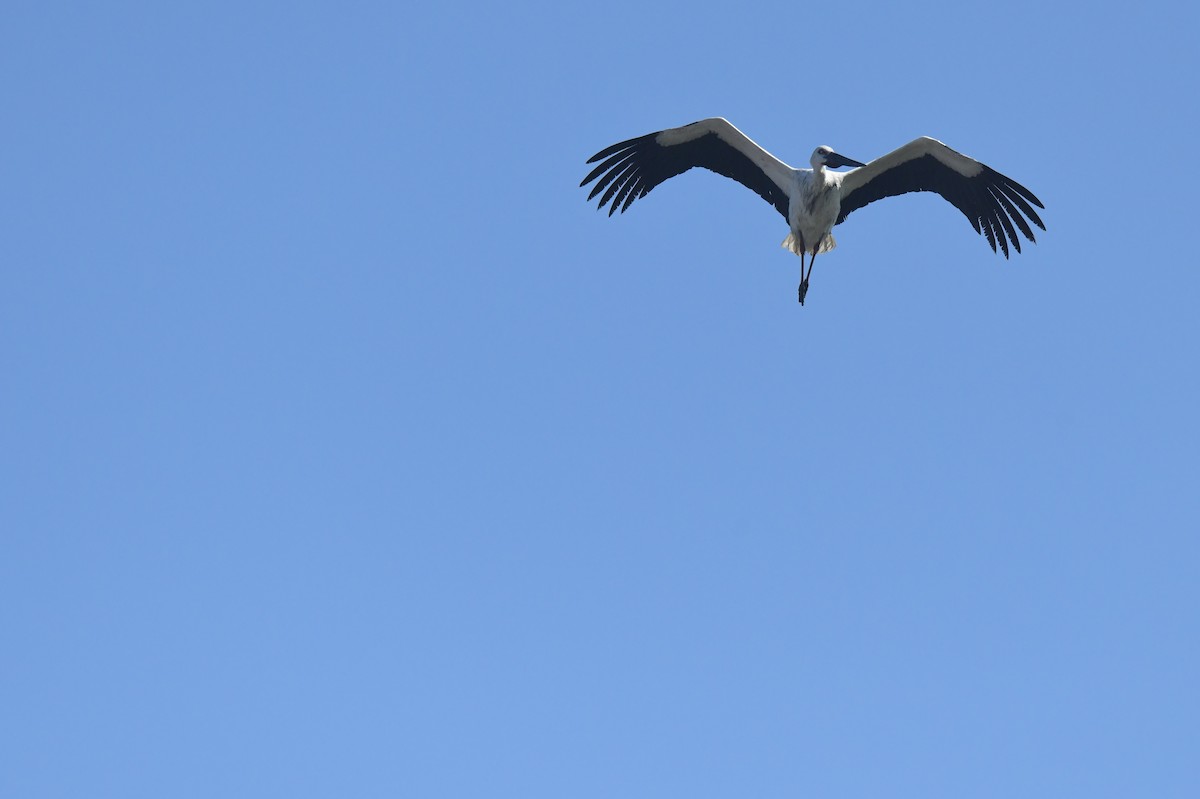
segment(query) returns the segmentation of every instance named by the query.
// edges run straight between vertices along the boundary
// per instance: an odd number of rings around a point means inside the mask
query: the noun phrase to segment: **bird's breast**
[[[802,181],[789,208],[789,222],[793,230],[801,232],[807,240],[827,234],[833,227],[840,209],[840,187],[835,183],[809,181]]]

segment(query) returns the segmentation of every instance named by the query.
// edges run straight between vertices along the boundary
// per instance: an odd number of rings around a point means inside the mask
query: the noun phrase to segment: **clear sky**
[[[4,797],[848,797],[1194,797],[1200,795],[1200,542],[1196,216],[1197,12],[1185,3],[553,3],[7,3],[0,13],[0,789]],[[1047,233],[1007,262],[934,195],[888,199],[852,215],[797,306],[798,259],[778,247],[787,230],[772,208],[738,184],[698,170],[669,182],[613,220],[584,201],[585,158],[615,141],[712,115],[725,116],[785,161],[801,166],[819,143],[866,162],[919,135],[932,135],[1026,184],[1044,200]]]

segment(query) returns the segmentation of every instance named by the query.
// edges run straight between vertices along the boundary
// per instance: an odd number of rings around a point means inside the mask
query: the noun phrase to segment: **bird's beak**
[[[865,164],[843,156],[837,153],[831,153],[826,159],[826,166],[834,168],[849,166],[852,167],[863,167]]]

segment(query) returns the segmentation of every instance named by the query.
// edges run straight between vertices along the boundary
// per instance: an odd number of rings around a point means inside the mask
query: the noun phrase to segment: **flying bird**
[[[1009,258],[1009,245],[1021,252],[1019,232],[1030,241],[1036,241],[1030,222],[1046,230],[1034,207],[1045,208],[1035,195],[1017,182],[929,137],[922,137],[866,164],[846,157],[823,145],[816,148],[810,158],[811,169],[795,169],[772,155],[723,118],[711,118],[620,142],[595,153],[586,163],[601,162],[580,183],[581,188],[596,180],[587,199],[601,195],[598,207],[609,206],[609,216],[626,208],[668,179],[698,166],[738,181],[772,205],[785,218],[790,230],[782,245],[801,258],[800,305],[804,304],[816,255],[830,251],[837,245],[830,231],[854,211],[877,200],[916,191],[934,191],[958,208],[991,246]],[[841,167],[855,167],[844,173],[831,171]]]

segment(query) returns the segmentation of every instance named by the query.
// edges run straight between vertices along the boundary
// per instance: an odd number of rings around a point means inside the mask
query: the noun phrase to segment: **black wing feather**
[[[603,161],[586,176],[579,186],[584,186],[599,178],[588,197],[589,201],[608,186],[597,207],[602,208],[611,201],[609,216],[619,209],[622,213],[637,199],[645,196],[661,183],[690,169],[699,166],[735,180],[753,191],[775,208],[787,220],[789,197],[773,180],[746,156],[720,139],[716,133],[710,132],[693,140],[669,146],[660,145],[657,141],[657,132],[615,144],[595,154],[587,163]]]
[[[920,191],[937,192],[964,214],[977,233],[983,234],[994,252],[1000,249],[1007,259],[1010,241],[1017,252],[1021,252],[1018,231],[1031,241],[1037,241],[1026,219],[1045,231],[1045,225],[1030,204],[1045,208],[1040,200],[1022,185],[986,166],[974,177],[965,177],[932,155],[926,154],[893,167],[843,197],[837,224],[842,223],[850,213],[880,199]]]

